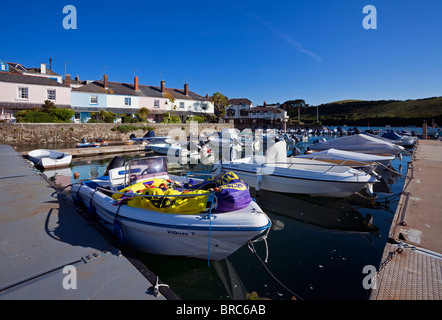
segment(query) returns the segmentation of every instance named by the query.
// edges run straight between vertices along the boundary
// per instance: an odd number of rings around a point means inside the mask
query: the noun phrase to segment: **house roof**
[[[233,98],[228,100],[228,103],[234,105],[240,105],[242,104],[251,105],[252,103],[249,99],[245,98]]]
[[[10,72],[21,73],[25,72],[29,73],[42,74],[41,72],[41,68],[28,68],[23,66],[22,64],[10,62],[6,62],[8,63],[10,68]],[[48,68],[46,68],[46,73],[43,74],[46,75],[60,76],[61,75],[53,71]]]
[[[135,90],[133,84],[114,82],[108,82],[108,90],[104,89],[104,85],[103,81],[95,81],[86,85],[76,88],[72,89],[73,92],[83,92],[105,94],[112,94],[133,96],[152,97],[164,98],[163,94],[160,87],[145,85],[138,85],[139,90]],[[190,91],[188,97],[184,93],[184,89],[166,88],[164,89],[171,94],[175,99],[208,101],[208,99]]]
[[[5,72],[0,72],[0,81],[2,82],[19,83],[27,84],[42,85],[51,86],[66,87],[61,84],[57,82],[58,81],[46,77],[26,75],[21,74],[17,73]]]
[[[259,106],[251,109],[250,112],[259,112],[264,111],[262,112],[269,111],[270,111],[274,113],[282,113],[286,111],[284,110],[272,107],[269,107]]]

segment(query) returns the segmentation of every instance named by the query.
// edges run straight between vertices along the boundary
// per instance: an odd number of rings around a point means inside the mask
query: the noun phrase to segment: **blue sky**
[[[381,99],[416,99],[442,95],[442,0],[363,0],[217,1],[89,1],[62,0],[52,1],[7,1],[2,1],[0,25],[0,58],[32,67],[48,62],[49,57],[53,58],[52,69],[63,75],[66,69],[72,78],[77,75],[82,79],[101,80],[104,71],[111,81],[132,83],[134,74],[140,77],[140,84],[159,85],[162,78],[168,87],[182,88],[185,82],[189,82],[189,89],[201,95],[212,94],[218,91],[230,98],[249,98],[255,104],[282,102],[292,99],[304,99],[308,104],[313,105],[346,99],[374,100]],[[64,30],[62,22],[66,15],[62,13],[64,5],[74,5],[77,10],[77,30]],[[362,11],[365,5],[374,5],[377,10],[377,30],[365,30],[362,25],[365,15]]]

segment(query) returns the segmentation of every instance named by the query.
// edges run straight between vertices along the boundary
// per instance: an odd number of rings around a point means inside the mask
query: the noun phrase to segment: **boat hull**
[[[215,169],[235,172],[239,178],[243,180],[252,187],[258,190],[264,190],[285,193],[302,194],[314,196],[344,198],[373,185],[377,180],[366,173],[361,171],[342,166],[334,166],[329,163],[307,159],[287,158],[291,161],[282,166],[270,164],[265,164],[261,165],[249,162],[249,159],[244,162],[238,161],[218,163]]]
[[[324,181],[311,180],[299,178],[290,178],[274,175],[261,175],[261,181],[259,181],[259,175],[253,172],[242,171],[235,169],[234,172],[251,187],[257,189],[283,193],[301,194],[322,197],[344,198],[364,189],[368,186],[366,182],[346,182]]]
[[[256,203],[252,202],[248,207],[237,211],[211,214],[205,213],[192,215],[176,214],[169,214],[123,205],[119,208],[113,205],[113,199],[98,191],[94,193],[93,189],[86,186],[73,185],[71,192],[87,209],[91,206],[99,218],[103,220],[106,227],[113,231],[117,210],[119,212],[117,217],[122,229],[124,244],[143,252],[154,254],[174,256],[183,256],[202,259],[220,260],[225,258],[237,250],[249,240],[258,236],[267,230],[270,226],[270,220]]]

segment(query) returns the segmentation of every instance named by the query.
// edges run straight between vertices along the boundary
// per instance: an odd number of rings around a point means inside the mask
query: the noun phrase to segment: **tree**
[[[215,117],[218,119],[224,115],[225,111],[225,107],[229,105],[228,100],[228,98],[219,92],[215,92],[210,99],[210,101],[214,104],[215,110],[214,109]]]
[[[142,121],[146,121],[148,116],[149,116],[150,112],[146,107],[141,107],[143,108],[140,108],[137,114],[137,118],[138,116]]]
[[[113,123],[116,115],[114,112],[106,111],[102,109],[102,110],[99,111],[99,117],[103,122],[108,123]]]
[[[300,109],[310,106],[307,104],[306,104],[304,100],[300,99],[295,99],[297,100],[289,100],[285,102],[282,104],[282,108],[287,111],[288,116],[291,118],[297,117],[299,113]]]
[[[175,104],[174,106],[175,99],[172,94],[168,91],[166,90],[165,94],[164,92],[164,97],[168,99],[169,100],[170,108],[172,112],[172,115],[174,115],[174,112],[177,108]]]
[[[55,104],[51,101],[49,100],[45,100],[43,105],[42,106],[42,110],[43,112],[47,112],[49,111],[57,108]]]

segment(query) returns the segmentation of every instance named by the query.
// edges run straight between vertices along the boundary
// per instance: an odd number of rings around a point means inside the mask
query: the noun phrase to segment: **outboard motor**
[[[109,174],[109,170],[116,168],[125,166],[125,159],[119,156],[115,156],[108,164],[105,171],[104,176],[108,176]]]

